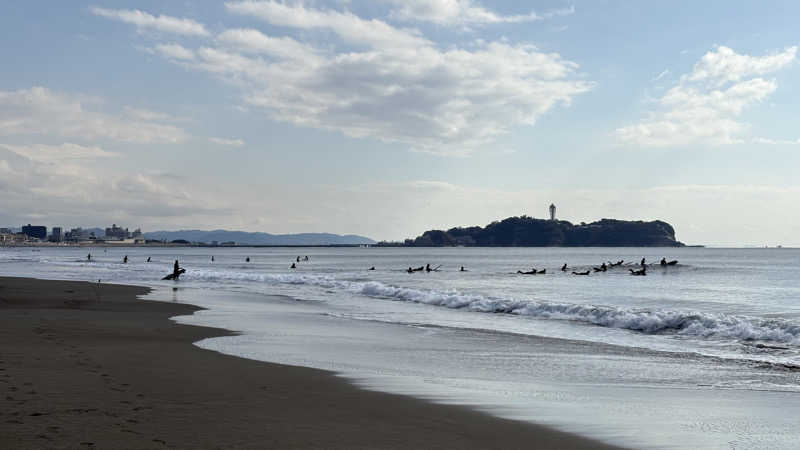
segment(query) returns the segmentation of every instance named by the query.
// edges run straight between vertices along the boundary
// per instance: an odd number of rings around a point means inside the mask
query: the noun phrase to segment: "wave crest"
[[[544,319],[565,320],[650,334],[667,334],[714,339],[732,339],[750,341],[769,341],[796,344],[800,344],[800,325],[782,319],[767,319],[686,311],[652,310],[639,310],[614,307],[492,297],[476,293],[466,293],[455,290],[437,291],[389,285],[378,281],[352,281],[324,275],[302,274],[261,274],[204,272],[192,273],[192,278],[210,281],[229,280],[317,286],[329,289],[336,289],[368,297],[412,302],[487,313],[505,313]]]

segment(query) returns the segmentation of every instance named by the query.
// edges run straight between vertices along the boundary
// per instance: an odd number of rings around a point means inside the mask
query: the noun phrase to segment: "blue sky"
[[[546,216],[549,203],[556,202],[561,218],[577,222],[606,217],[670,221],[684,242],[723,245],[800,245],[797,170],[800,165],[800,70],[797,59],[799,5],[793,2],[671,2],[558,1],[528,2],[461,0],[242,1],[223,2],[39,2],[4,2],[0,9],[0,55],[4,62],[0,77],[0,225],[34,222],[66,226],[118,223],[146,229],[229,228],[277,233],[321,231],[364,234],[377,239],[402,239],[432,228],[482,224],[511,215]]]

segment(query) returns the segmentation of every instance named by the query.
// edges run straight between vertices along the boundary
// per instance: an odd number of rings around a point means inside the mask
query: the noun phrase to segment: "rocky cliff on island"
[[[577,225],[561,220],[547,220],[521,216],[493,222],[484,227],[477,226],[464,228],[459,227],[446,230],[431,230],[414,239],[407,239],[404,243],[395,245],[427,247],[452,246],[483,246],[528,247],[563,246],[580,247],[584,246],[647,247],[679,247],[685,245],[676,240],[674,228],[669,224],[660,220],[650,221],[630,221],[605,219],[587,224],[583,223]]]

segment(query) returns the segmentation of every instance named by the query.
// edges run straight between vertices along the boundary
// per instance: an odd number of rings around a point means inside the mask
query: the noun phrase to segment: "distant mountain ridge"
[[[452,228],[446,231],[440,230],[430,230],[415,239],[408,239],[403,243],[380,243],[379,245],[398,245],[420,247],[461,246],[489,246],[530,247],[563,246],[573,247],[592,246],[647,247],[681,247],[685,245],[676,240],[674,228],[670,224],[658,220],[646,222],[605,219],[587,224],[574,225],[567,221],[538,219],[526,216],[520,216],[493,222],[484,227]]]
[[[233,241],[240,245],[352,245],[375,244],[374,240],[366,237],[355,235],[340,235],[328,233],[273,234],[257,232],[231,231],[218,229],[209,231],[201,230],[158,231],[143,233],[146,239],[173,241],[182,239],[191,242],[201,242],[210,243],[214,241],[220,243]]]

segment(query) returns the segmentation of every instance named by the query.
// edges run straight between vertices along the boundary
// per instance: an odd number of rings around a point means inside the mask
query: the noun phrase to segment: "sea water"
[[[542,423],[616,443],[646,448],[795,448],[800,440],[800,370],[800,284],[795,273],[800,261],[800,251],[791,249],[609,248],[117,248],[36,247],[0,249],[0,273],[5,275],[137,284],[155,287],[150,299],[193,303],[210,309],[177,320],[181,322],[225,327],[243,334],[198,342],[201,347],[254,359],[333,370],[364,387],[477,407],[496,415]],[[172,269],[175,258],[188,270],[178,282],[159,280]],[[650,263],[647,276],[630,276],[643,257]],[[604,262],[623,260],[623,264],[601,273],[592,270]],[[439,270],[407,273],[407,268],[428,265]],[[657,263],[662,257],[680,263],[665,268]],[[547,270],[543,275],[519,275],[534,268]],[[588,276],[572,275],[572,271],[592,271]]]

